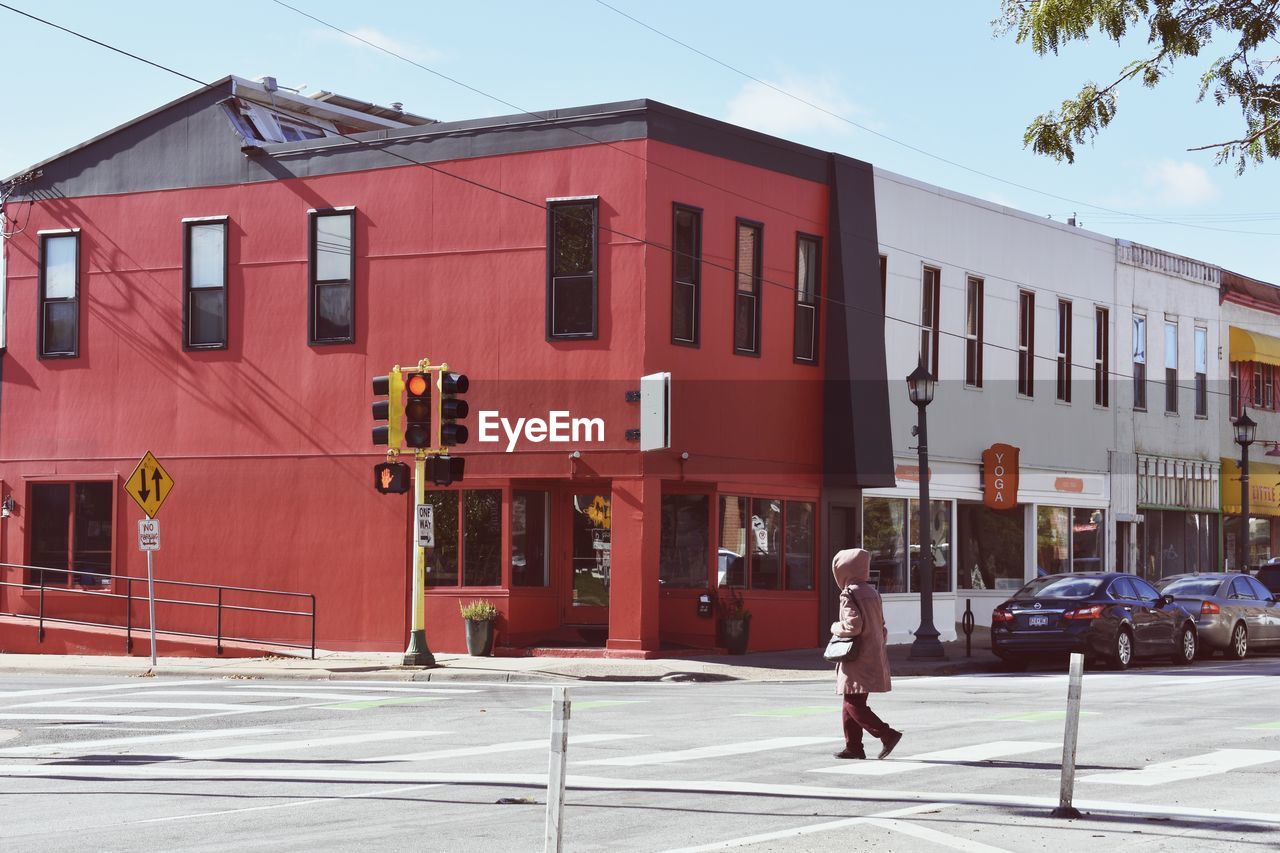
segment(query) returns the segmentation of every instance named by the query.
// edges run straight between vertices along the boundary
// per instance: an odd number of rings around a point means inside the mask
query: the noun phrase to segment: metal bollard
[[[1050,813],[1053,817],[1074,819],[1081,816],[1080,812],[1072,806],[1075,764],[1081,697],[1084,656],[1078,653],[1072,653],[1070,657],[1068,703],[1065,723],[1061,781],[1059,806]]]
[[[564,799],[566,776],[568,728],[571,704],[567,687],[553,687],[553,699],[545,839],[544,852],[549,853],[562,853]]]
[[[962,628],[966,637],[966,657],[971,657],[971,638],[975,625],[975,618],[971,608],[971,599],[966,598],[966,609],[962,617]]]

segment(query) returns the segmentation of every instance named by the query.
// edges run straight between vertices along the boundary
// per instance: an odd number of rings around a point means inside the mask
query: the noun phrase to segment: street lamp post
[[[918,575],[920,579],[920,602],[921,618],[909,655],[913,659],[935,659],[945,657],[945,652],[939,640],[939,633],[934,624],[933,613],[933,578],[927,437],[926,408],[933,399],[936,380],[925,367],[922,359],[915,370],[906,378],[910,401],[917,406],[917,422],[919,482],[919,530],[920,548],[918,562]]]
[[[1237,536],[1237,571],[1247,572],[1247,561],[1250,511],[1249,502],[1249,460],[1248,453],[1249,447],[1255,440],[1257,424],[1248,416],[1246,411],[1242,408],[1240,417],[1233,421],[1236,442],[1241,447],[1241,516],[1240,529]]]

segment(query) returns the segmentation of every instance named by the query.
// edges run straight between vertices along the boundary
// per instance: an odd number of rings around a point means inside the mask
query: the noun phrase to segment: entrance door
[[[580,493],[571,496],[570,517],[571,548],[569,598],[566,607],[566,623],[570,625],[607,625],[611,560],[611,499],[608,494]]]
[[[828,552],[819,572],[820,612],[818,622],[818,645],[824,645],[829,637],[830,622],[838,617],[838,600],[839,592],[829,568],[836,552],[857,546],[858,508],[850,505],[830,504],[827,531]]]

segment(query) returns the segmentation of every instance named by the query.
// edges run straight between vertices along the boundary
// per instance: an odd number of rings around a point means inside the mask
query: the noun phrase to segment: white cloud
[[[423,63],[437,61],[443,57],[439,52],[428,48],[420,48],[395,39],[372,27],[361,27],[350,31],[354,38],[330,29],[313,30],[313,36],[323,41],[338,41],[345,44],[371,50],[382,48],[376,52],[388,51],[417,62]]]
[[[1220,191],[1204,168],[1194,162],[1165,159],[1146,167],[1143,183],[1153,202],[1162,206],[1185,208],[1200,206],[1214,200],[1220,195]]]
[[[729,122],[779,136],[791,136],[818,131],[833,132],[848,132],[853,129],[848,123],[834,116],[841,116],[864,123],[858,116],[859,109],[843,95],[835,81],[827,77],[809,78],[788,75],[779,80],[768,81],[770,85],[796,96],[790,97],[759,82],[751,81],[745,84],[728,104],[727,118]],[[810,104],[820,107],[829,112],[823,112]],[[809,103],[801,103],[796,97]]]

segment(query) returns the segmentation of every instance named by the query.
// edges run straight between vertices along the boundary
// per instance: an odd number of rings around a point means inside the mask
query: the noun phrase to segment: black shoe
[[[890,733],[881,739],[883,746],[878,758],[883,759],[889,756],[903,737],[903,733],[892,729]]]
[[[840,759],[865,759],[866,757],[865,751],[861,748],[853,750],[847,748],[834,754],[834,757]]]

